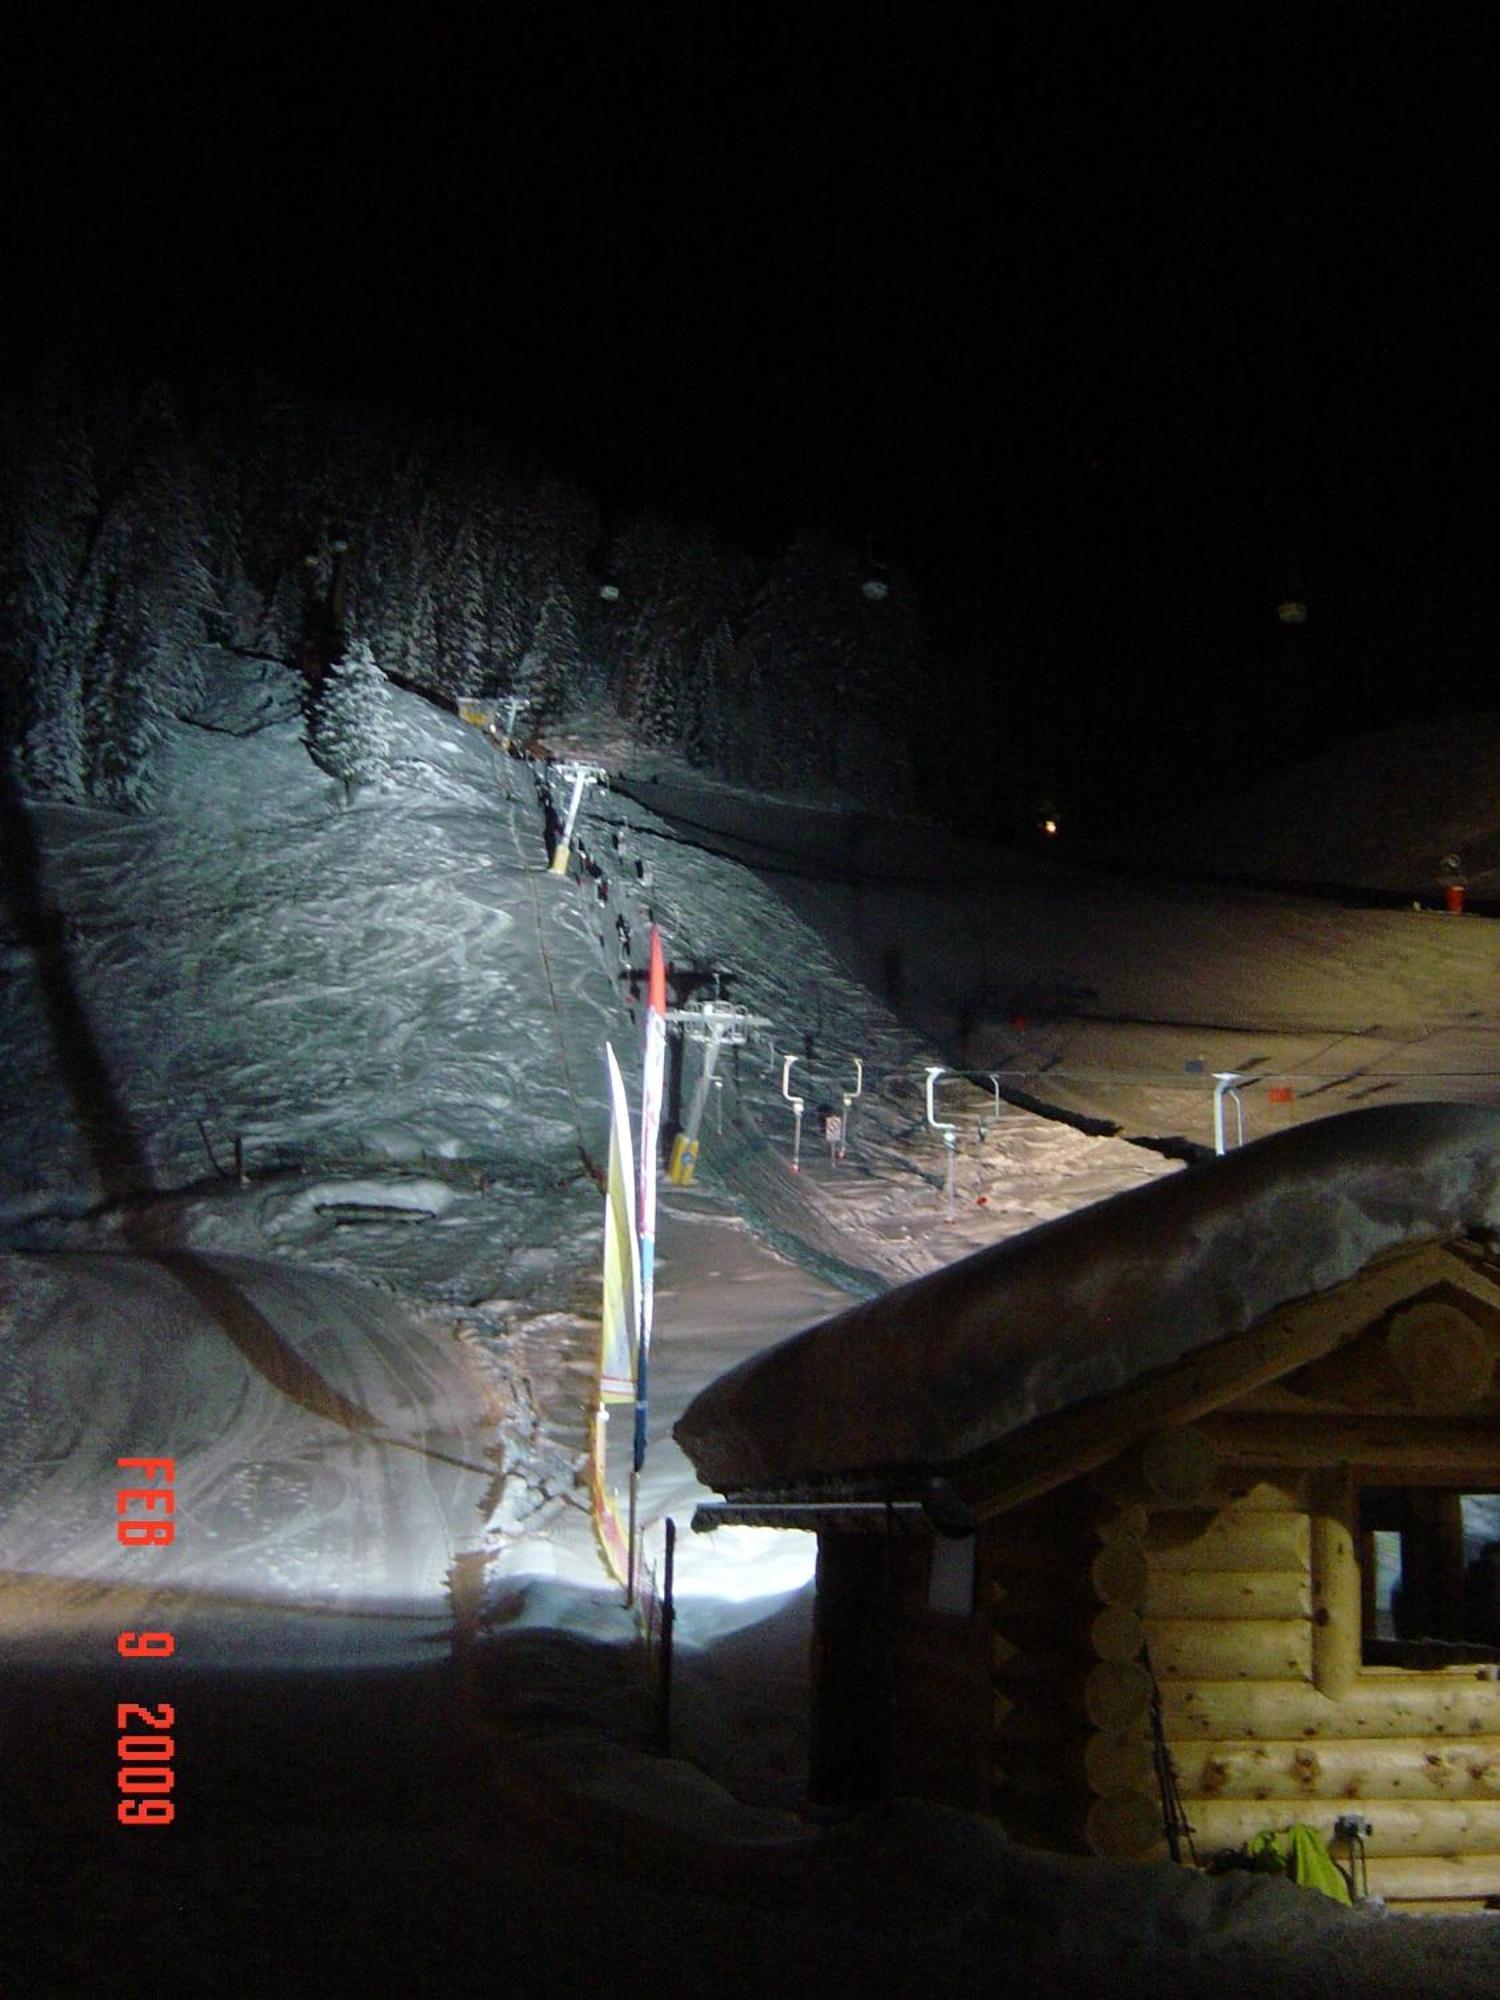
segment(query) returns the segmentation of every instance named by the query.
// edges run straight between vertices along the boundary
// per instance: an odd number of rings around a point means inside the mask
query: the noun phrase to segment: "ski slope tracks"
[[[607,1038],[636,1083],[646,930],[659,921],[682,991],[720,991],[772,1025],[722,1066],[694,1186],[663,1197],[647,1520],[684,1519],[703,1490],[668,1433],[687,1402],[728,1366],[890,1284],[1167,1173],[1209,1135],[1214,1067],[1302,1075],[1274,1116],[1308,1118],[1365,1090],[1494,1102],[1489,926],[1246,895],[1107,889],[1075,871],[947,841],[935,829],[707,784],[583,716],[552,748],[603,760],[616,782],[587,798],[573,879],[547,873],[537,770],[411,696],[396,693],[393,767],[350,801],[307,760],[286,679],[214,656],[205,714],[177,734],[163,810],[147,820],[41,807],[39,876],[14,863],[2,972],[0,1590],[17,1810],[4,1836],[25,1891],[13,1933],[21,1991],[100,1981],[122,1931],[201,1991],[233,1960],[241,1992],[352,1974],[373,1991],[418,1990],[439,1965],[449,1991],[581,1992],[701,1992],[973,1991],[1005,1962],[1015,1991],[1204,1991],[1250,1966],[1286,1991],[1479,1993],[1495,1970],[1487,1924],[1336,1920],[1299,1892],[1031,1857],[970,1816],[907,1804],[832,1835],[796,1817],[810,1551],[803,1537],[734,1532],[684,1543],[675,1758],[652,1755],[629,1660],[630,1623],[597,1563],[577,1481],[597,1324]],[[120,1685],[107,1643],[127,1604],[180,1630],[182,1838],[145,1857],[112,1824],[107,1711]],[[170,1549],[123,1575],[110,1510],[119,1453],[174,1455],[183,1529]],[[823,1147],[814,1113],[848,1089],[864,1065],[843,1161]],[[56,1036],[58,965],[37,944],[56,919],[75,1040]],[[926,1113],[927,1069],[959,1063],[934,1085],[955,1162]],[[783,1063],[807,1106],[796,1173]],[[50,1730],[17,1726],[40,1698]]]

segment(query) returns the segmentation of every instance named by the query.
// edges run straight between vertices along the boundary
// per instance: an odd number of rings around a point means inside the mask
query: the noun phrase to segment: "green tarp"
[[[1298,1823],[1282,1830],[1267,1830],[1246,1843],[1245,1854],[1252,1868],[1266,1872],[1283,1874],[1296,1883],[1319,1891],[1345,1905],[1353,1903],[1348,1882],[1331,1855],[1323,1837],[1312,1827]]]

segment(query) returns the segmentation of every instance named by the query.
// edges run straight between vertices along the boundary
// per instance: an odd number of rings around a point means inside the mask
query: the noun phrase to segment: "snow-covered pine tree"
[[[696,666],[691,676],[683,721],[682,749],[691,762],[732,775],[733,735],[740,722],[737,649],[731,621],[722,616],[700,645]]]
[[[436,662],[438,691],[451,698],[464,691],[491,692],[485,595],[478,538],[472,519],[461,528],[445,570],[436,624]]]
[[[44,671],[66,624],[70,603],[85,561],[98,505],[91,451],[82,412],[62,383],[53,381],[30,403],[0,412],[0,655],[4,662],[6,719],[12,735],[26,721],[27,689]]]
[[[561,715],[580,698],[585,677],[583,659],[571,602],[561,586],[554,586],[546,595],[529,642],[513,680],[514,691],[526,699],[533,724],[542,724]]]
[[[342,659],[331,665],[319,694],[309,711],[305,740],[315,762],[344,785],[347,800],[359,786],[377,783],[389,767],[393,718],[390,689],[366,639],[355,639]]]
[[[76,802],[86,797],[82,676],[109,598],[104,578],[93,558],[99,506],[93,449],[83,409],[60,379],[53,378],[23,407],[16,405],[6,414],[0,444],[0,645],[6,673],[3,726],[6,743],[18,745],[20,779],[29,795]]]
[[[202,650],[214,609],[213,584],[204,560],[203,506],[196,460],[178,425],[167,390],[157,386],[143,398],[139,423],[90,558],[106,603],[83,672],[85,764],[89,797],[121,810],[145,810],[154,802],[158,785],[157,756],[170,721],[190,715],[203,697]]]

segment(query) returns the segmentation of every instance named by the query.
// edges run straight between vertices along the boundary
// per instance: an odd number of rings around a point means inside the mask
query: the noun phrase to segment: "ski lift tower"
[[[602,764],[570,759],[553,761],[549,766],[549,778],[554,776],[571,789],[561,834],[550,863],[550,872],[565,876],[570,861],[572,840],[584,790],[591,785],[607,785],[609,775]]]
[[[501,746],[507,753],[511,750],[516,730],[517,719],[520,713],[531,705],[525,697],[510,695],[500,704],[503,714],[493,720],[492,726],[496,731]]]
[[[949,1223],[955,1219],[955,1195],[958,1128],[955,1124],[939,1120],[936,1114],[934,1091],[937,1080],[948,1072],[942,1065],[928,1065],[926,1072],[926,1101],[927,1123],[941,1135],[946,1151],[946,1171],[945,1182],[946,1216]]]
[[[745,1045],[752,1032],[769,1028],[771,1023],[738,1005],[718,999],[702,999],[668,1011],[667,1023],[681,1032],[685,1040],[702,1046],[702,1063],[683,1126],[674,1139],[666,1176],[671,1184],[685,1187],[691,1184],[698,1156],[700,1128],[721,1048]]]

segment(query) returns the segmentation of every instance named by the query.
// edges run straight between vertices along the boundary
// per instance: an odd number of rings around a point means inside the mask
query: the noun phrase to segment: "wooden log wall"
[[[1463,1909],[1500,1894],[1500,1687],[1482,1668],[1450,1667],[1431,1672],[1360,1666],[1359,1583],[1352,1538],[1353,1482],[1310,1471],[1266,1477],[1213,1510],[1154,1512],[1145,1540],[1150,1579],[1141,1608],[1174,1768],[1200,1858],[1238,1846],[1267,1828],[1306,1822],[1329,1839],[1340,1815],[1360,1813],[1374,1829],[1367,1845],[1370,1893],[1409,1907]]]
[[[1153,1858],[1167,1851],[1150,1725],[1152,1682],[1142,1658],[1146,1632],[1142,1616],[1149,1578],[1146,1509],[1130,1496],[1140,1472],[1133,1465],[1111,1498],[1074,1489],[1002,1515],[985,1529],[983,1571],[990,1619],[993,1698],[991,1808],[1014,1838],[1047,1847],[1127,1858]]]

